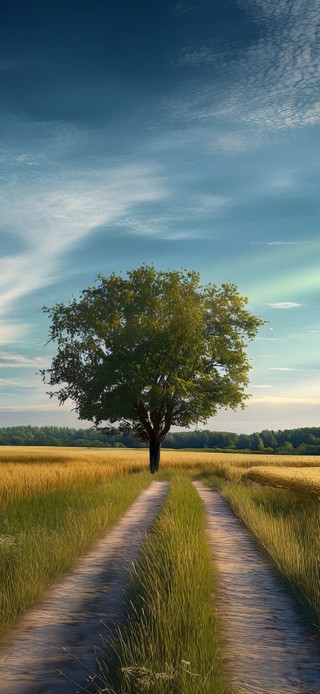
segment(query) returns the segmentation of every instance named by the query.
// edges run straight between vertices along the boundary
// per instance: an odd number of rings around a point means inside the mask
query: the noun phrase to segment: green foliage
[[[245,388],[248,383],[249,364],[245,352],[248,342],[254,338],[262,320],[254,316],[246,309],[247,299],[239,295],[236,286],[231,284],[201,286],[199,274],[195,271],[158,272],[153,266],[144,265],[128,273],[126,278],[113,274],[107,278],[99,276],[97,285],[83,291],[79,300],[74,299],[68,305],[58,304],[51,308],[45,308],[51,319],[49,338],[57,343],[58,350],[50,369],[41,372],[62,404],[69,398],[73,400],[80,419],[92,421],[97,425],[106,422],[111,428],[116,422],[120,431],[134,434],[139,440],[154,440],[155,446],[160,446],[172,424],[187,427],[199,421],[203,422],[216,413],[218,408],[243,406],[246,399]]]

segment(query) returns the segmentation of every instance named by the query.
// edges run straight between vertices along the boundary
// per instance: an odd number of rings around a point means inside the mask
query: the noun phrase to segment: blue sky
[[[233,281],[250,300],[250,309],[268,320],[250,350],[251,363],[250,404],[244,412],[221,412],[207,427],[248,433],[266,428],[288,428],[320,425],[319,294],[320,70],[319,9],[317,0],[138,0],[28,0],[6,0],[1,4],[0,49],[0,197],[1,201],[0,344],[0,426],[31,424],[75,425],[77,420],[69,405],[59,408],[49,399],[37,371],[48,364],[55,348],[45,345],[49,320],[40,307],[68,301],[93,282],[98,273],[124,272],[145,262],[154,262],[159,269],[198,268],[205,282]]]

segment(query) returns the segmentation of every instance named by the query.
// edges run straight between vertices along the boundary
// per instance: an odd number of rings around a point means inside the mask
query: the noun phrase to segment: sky
[[[67,302],[95,281],[97,274],[123,273],[144,263],[154,263],[159,270],[190,268],[198,269],[204,282],[233,282],[249,300],[249,309],[267,321],[248,351],[251,365],[248,407],[243,411],[222,411],[205,426],[210,429],[249,433],[256,431],[320,425],[320,270],[319,266],[320,174],[320,17],[318,0],[92,0],[1,0],[0,41],[0,426],[27,425],[81,426],[69,402],[60,408],[47,394],[38,370],[49,365],[56,348],[46,343],[50,322],[41,307]]]

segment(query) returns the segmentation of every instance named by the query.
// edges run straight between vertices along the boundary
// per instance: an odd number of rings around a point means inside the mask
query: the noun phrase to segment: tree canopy
[[[49,339],[57,343],[57,351],[50,368],[43,371],[42,376],[51,386],[60,388],[49,393],[58,397],[60,404],[71,398],[80,419],[91,421],[97,426],[104,423],[106,431],[128,433],[143,441],[150,441],[150,472],[158,471],[161,445],[172,425],[185,427],[205,421],[221,407],[243,407],[248,396],[245,391],[250,367],[246,353],[246,347],[264,321],[247,311],[247,298],[240,295],[235,285],[230,283],[201,285],[199,273],[194,270],[158,272],[153,265],[143,265],[122,277],[113,273],[108,277],[98,276],[97,284],[84,290],[78,299],[74,299],[68,304],[57,304],[51,308],[44,308],[51,320]]]

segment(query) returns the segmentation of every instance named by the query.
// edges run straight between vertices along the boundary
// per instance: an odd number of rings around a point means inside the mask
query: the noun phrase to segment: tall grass
[[[111,671],[102,663],[102,673],[106,682],[106,688],[101,691],[112,691],[123,694],[145,692],[156,694],[197,694],[217,694],[224,691],[219,670],[217,635],[212,593],[213,587],[212,566],[205,534],[205,523],[203,506],[190,481],[185,478],[173,478],[167,501],[152,531],[148,535],[133,576],[128,622],[117,642],[113,646],[115,657]]]
[[[205,481],[212,486],[220,486],[223,496],[228,500],[238,516],[242,519],[267,550],[290,583],[295,593],[303,604],[312,620],[320,626],[320,504],[319,499],[295,493],[291,490],[279,489],[263,486],[238,484],[208,477]]]
[[[131,476],[107,475],[106,480],[93,478],[84,482],[82,478],[77,483],[75,470],[73,484],[65,487],[59,485],[49,491],[43,484],[41,494],[37,486],[37,493],[27,494],[25,498],[12,498],[12,493],[2,500],[0,508],[0,611],[1,617],[0,634],[4,633],[8,628],[16,622],[26,609],[37,603],[43,592],[54,580],[67,572],[72,566],[77,558],[87,550],[95,539],[103,534],[107,527],[114,523],[143,488],[151,482],[148,474],[140,474]],[[29,472],[32,477],[32,464],[29,464]]]

